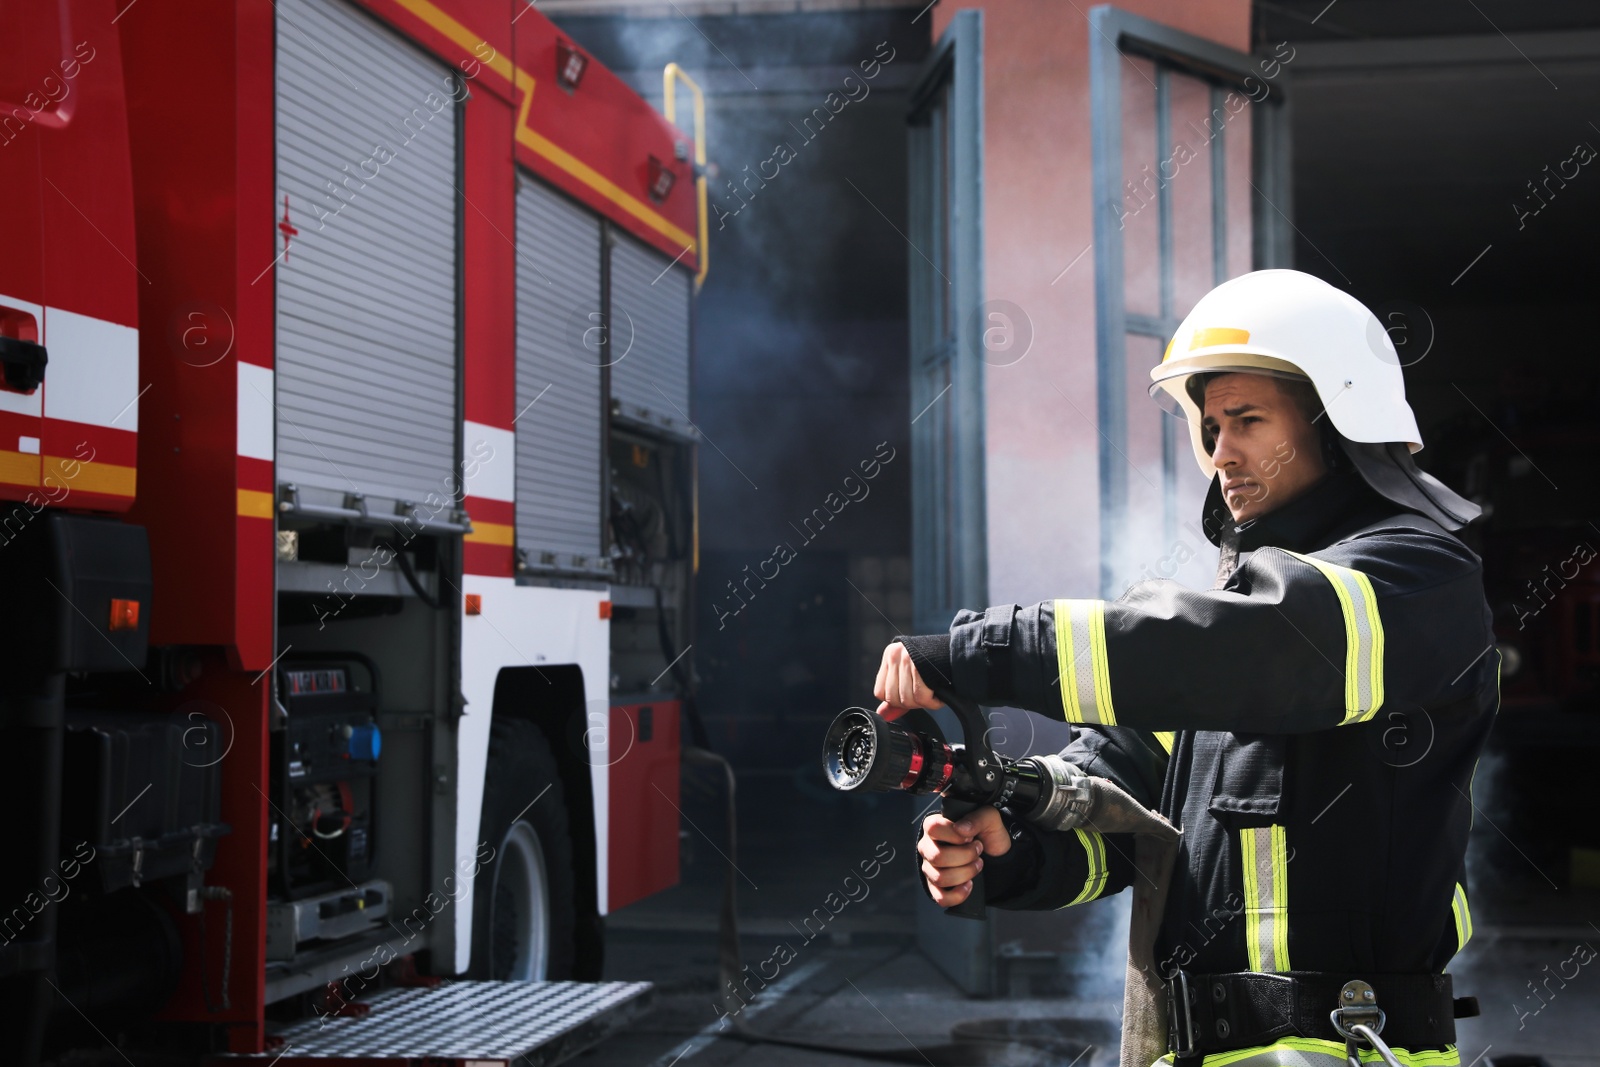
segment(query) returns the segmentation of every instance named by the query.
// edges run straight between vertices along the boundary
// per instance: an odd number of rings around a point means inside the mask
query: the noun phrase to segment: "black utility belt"
[[[1169,1000],[1169,1046],[1179,1056],[1229,1051],[1263,1045],[1289,1035],[1345,1042],[1330,1018],[1333,1010],[1358,1006],[1340,1002],[1347,984],[1358,981],[1369,985],[1385,1018],[1380,1036],[1389,1047],[1411,1050],[1443,1047],[1456,1041],[1454,1019],[1479,1015],[1476,998],[1455,998],[1450,974],[1406,974],[1310,972],[1199,974],[1181,971],[1166,984]]]

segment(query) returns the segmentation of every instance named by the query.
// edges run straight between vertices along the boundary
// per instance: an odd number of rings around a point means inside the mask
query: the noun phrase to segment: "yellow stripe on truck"
[[[513,546],[515,531],[513,525],[481,522],[474,519],[472,532],[463,536],[466,542],[499,546]]]
[[[598,171],[534,130],[528,121],[536,80],[532,74],[497,53],[485,64],[494,72],[511,83],[514,91],[522,91],[515,136],[517,141],[638,220],[679,245],[689,248],[697,247],[696,238],[617,185]],[[477,56],[486,42],[480,35],[446,13],[430,0],[396,0],[402,7],[472,55]]]
[[[25,453],[10,451],[0,451],[0,483],[37,487],[40,483],[40,457],[35,453]]]
[[[86,461],[70,457],[44,456],[42,482],[48,489],[53,485],[65,486],[72,490],[130,497],[136,494],[136,468],[100,462]],[[43,479],[55,479],[51,483]]]
[[[272,519],[274,515],[274,497],[271,492],[239,488],[237,492],[237,516]]]

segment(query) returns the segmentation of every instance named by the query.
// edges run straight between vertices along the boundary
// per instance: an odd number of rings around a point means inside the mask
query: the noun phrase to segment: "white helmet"
[[[1394,344],[1378,318],[1358,300],[1315,276],[1292,270],[1276,269],[1248,273],[1217,286],[1196,304],[1168,345],[1162,363],[1151,370],[1152,395],[1163,389],[1187,419],[1196,462],[1208,477],[1215,471],[1201,434],[1202,411],[1185,384],[1192,374],[1247,372],[1311,381],[1344,449],[1369,484],[1382,495],[1455,529],[1476,517],[1480,510],[1416,467],[1409,455],[1423,448],[1415,417],[1405,398],[1403,373]]]
[[[1404,442],[1412,453],[1423,447],[1416,420],[1406,400],[1399,357],[1388,334],[1374,314],[1353,297],[1318,278],[1295,270],[1275,269],[1245,274],[1217,286],[1197,303],[1169,343],[1162,363],[1151,370],[1152,392],[1160,386],[1185,410],[1197,463],[1208,476],[1214,470],[1200,434],[1201,412],[1183,384],[1191,374],[1203,372],[1261,372],[1311,380],[1335,429],[1348,440],[1367,443]]]

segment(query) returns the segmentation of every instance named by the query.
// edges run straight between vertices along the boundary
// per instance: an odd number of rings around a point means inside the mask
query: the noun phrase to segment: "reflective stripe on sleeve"
[[[1458,952],[1466,946],[1473,934],[1473,927],[1466,895],[1463,885],[1456,883],[1452,900],[1452,909],[1458,941]]]
[[[1240,830],[1240,848],[1244,887],[1247,949],[1250,970],[1264,972],[1284,972],[1290,970],[1287,941],[1286,830],[1281,824],[1266,827],[1244,828]]]
[[[1111,696],[1105,636],[1104,614],[1105,602],[1097,599],[1079,600],[1057,599],[1054,603],[1054,613],[1059,674],[1065,722],[1080,724],[1116,725]]]
[[[1075,828],[1075,832],[1085,851],[1088,862],[1088,871],[1083,888],[1077,897],[1063,907],[1070,907],[1097,898],[1104,890],[1108,876],[1104,839],[1098,832]]]
[[[1167,731],[1169,732],[1155,732],[1154,737],[1168,755],[1172,753],[1175,737],[1175,732]]]
[[[1290,552],[1291,556],[1315,567],[1332,585],[1341,608],[1346,638],[1345,683],[1345,717],[1339,725],[1348,725],[1371,720],[1383,703],[1383,668],[1384,636],[1375,594],[1368,578],[1359,571],[1335,565],[1313,557]]]

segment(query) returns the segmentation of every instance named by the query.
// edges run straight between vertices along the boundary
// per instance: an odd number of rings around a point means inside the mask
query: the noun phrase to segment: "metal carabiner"
[[[1389,1067],[1404,1067],[1396,1057],[1386,1043],[1381,1040],[1375,1030],[1365,1024],[1355,1024],[1350,1028],[1354,1034],[1368,1041],[1384,1060]],[[1347,1057],[1351,1063],[1351,1067],[1360,1067],[1359,1058],[1353,1051],[1351,1047],[1355,1043],[1352,1041],[1347,1044]]]

